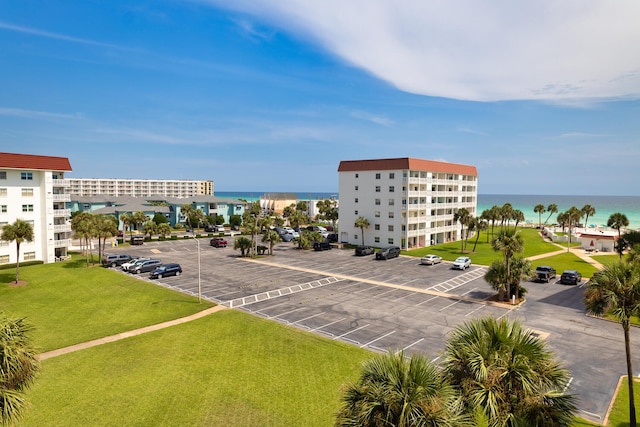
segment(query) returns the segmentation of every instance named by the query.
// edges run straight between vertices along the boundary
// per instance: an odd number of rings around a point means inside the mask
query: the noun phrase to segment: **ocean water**
[[[596,214],[589,217],[587,225],[605,226],[610,215],[617,212],[625,214],[629,220],[631,229],[640,228],[640,196],[568,196],[546,195],[513,195],[479,194],[477,208],[478,216],[483,210],[490,209],[493,205],[501,206],[509,202],[514,208],[522,211],[527,222],[538,224],[538,215],[533,210],[536,204],[542,204],[546,207],[550,204],[557,204],[560,213],[574,206],[580,209],[588,203],[595,208]],[[250,201],[257,201],[265,192],[240,192],[226,191],[224,192],[214,192],[217,197],[243,199]],[[296,193],[299,199],[313,200],[318,199],[325,199],[339,196],[337,192],[300,192]],[[557,214],[553,214],[549,220],[550,224],[556,221]],[[542,223],[546,220],[549,214],[545,212],[542,216]]]
[[[540,217],[534,211],[534,207],[538,204],[543,204],[545,208],[552,204],[557,204],[559,213],[567,210],[573,206],[579,209],[588,204],[595,208],[596,214],[589,217],[587,225],[605,226],[610,215],[617,212],[625,214],[629,221],[629,228],[635,229],[640,227],[640,197],[636,196],[574,196],[530,195],[484,195],[478,194],[477,212],[479,216],[483,210],[490,209],[493,205],[501,206],[506,203],[510,203],[514,208],[522,211],[527,222],[538,223]],[[550,223],[556,222],[557,212],[549,218]],[[541,215],[543,224],[550,213],[545,213]],[[582,222],[586,221],[583,217]]]

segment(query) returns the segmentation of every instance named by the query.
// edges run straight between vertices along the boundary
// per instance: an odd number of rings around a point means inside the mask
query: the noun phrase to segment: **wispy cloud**
[[[236,10],[316,42],[348,63],[357,66],[405,91],[419,94],[475,101],[640,98],[639,56],[635,47],[640,44],[640,33],[637,29],[637,17],[640,13],[640,4],[637,0],[561,2],[554,0],[506,3],[501,0],[456,0],[441,2],[379,0],[374,2],[366,0],[312,2],[299,0],[199,0],[219,7]],[[611,22],[615,22],[615,30],[609,30]]]
[[[589,138],[608,137],[612,135],[592,133],[580,132],[568,132],[557,135],[553,135],[546,138],[547,139],[568,139],[585,138]]]
[[[255,23],[245,19],[237,19],[233,21],[238,27],[242,32],[246,36],[253,40],[264,40],[269,41],[273,36],[274,32],[265,28],[255,24]]]
[[[468,128],[457,128],[459,129],[455,129],[459,132],[468,133],[476,135],[484,136],[488,136],[488,134],[484,132]]]
[[[24,118],[35,119],[81,119],[83,116],[79,113],[70,114],[60,113],[54,113],[50,112],[29,110],[13,108],[6,108],[0,107],[0,116],[7,116]]]
[[[0,29],[32,35],[46,38],[81,44],[89,45],[121,50],[133,51],[134,49],[88,39],[80,38],[34,28],[21,26],[16,25],[2,21],[0,21]]]
[[[389,127],[395,124],[395,122],[387,117],[377,115],[362,111],[351,111],[350,116],[355,118],[368,121],[376,124]]]

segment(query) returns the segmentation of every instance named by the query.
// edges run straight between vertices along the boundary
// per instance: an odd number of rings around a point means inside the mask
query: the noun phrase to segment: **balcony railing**
[[[54,247],[56,248],[65,247],[69,247],[71,244],[71,240],[69,239],[62,239],[60,240],[54,240]]]
[[[53,194],[53,201],[56,202],[68,202],[72,199],[70,199],[70,194]]]
[[[59,225],[54,225],[54,231],[57,232],[68,232],[72,231],[71,225],[69,224],[57,224]]]
[[[68,217],[72,214],[71,213],[70,209],[53,209],[53,213],[54,217]]]
[[[71,184],[70,180],[66,179],[53,179],[53,186],[56,187],[69,187]]]

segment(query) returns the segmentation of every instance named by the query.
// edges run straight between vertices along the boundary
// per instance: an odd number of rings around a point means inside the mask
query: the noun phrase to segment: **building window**
[[[380,173],[376,173],[375,175],[375,179],[379,179],[381,178],[381,174]]]
[[[34,191],[33,188],[22,188],[21,191],[21,195],[24,196],[32,196],[34,195]]]
[[[355,178],[359,178],[359,174],[357,172],[355,175]]]
[[[358,203],[359,199],[358,201],[358,198],[355,198],[355,203]]]
[[[394,192],[395,189],[394,186],[389,186],[389,192]]]
[[[30,260],[35,260],[35,252],[25,252],[24,255],[24,259],[25,261]]]
[[[33,212],[33,204],[25,204],[27,205],[22,205],[22,212]]]
[[[389,212],[388,214],[388,218],[393,219],[394,217],[394,212]]]
[[[355,210],[354,213],[356,215],[358,215],[359,211],[358,213],[358,210]]]
[[[356,192],[357,190],[358,192],[359,188],[356,184],[355,189]]]
[[[388,225],[388,230],[389,232],[393,232],[394,230],[394,226],[392,225]]]
[[[389,199],[388,204],[390,206],[394,206],[394,199]]]
[[[395,174],[393,173],[389,173],[389,179],[393,179],[395,178]]]
[[[10,263],[9,262],[9,255],[0,255],[0,264]]]
[[[380,230],[380,226],[379,224],[375,224],[374,227],[374,229],[377,230],[375,231]]]
[[[379,243],[380,242],[380,238],[376,236],[375,238],[374,236],[374,241],[375,243]]]
[[[33,173],[31,172],[22,172],[21,175],[21,179],[24,180],[33,180]]]
[[[388,238],[388,243],[389,245],[393,245],[394,243],[394,239],[392,238]]]
[[[7,179],[7,175],[6,171],[0,171],[0,180],[5,180]]]
[[[375,199],[375,205],[380,205],[381,203],[380,199]]]
[[[375,192],[380,192],[381,187],[380,186],[376,186],[375,188]]]
[[[359,236],[356,234],[354,234],[354,239],[357,240],[358,240]]]
[[[0,197],[6,197],[7,195],[7,188],[0,188]]]
[[[375,211],[374,213],[374,217],[379,218],[380,216],[380,211]]]
[[[0,208],[0,212],[3,213],[7,213],[7,205],[1,205]]]

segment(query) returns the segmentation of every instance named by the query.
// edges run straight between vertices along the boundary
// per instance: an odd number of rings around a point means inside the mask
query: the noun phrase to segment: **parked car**
[[[376,259],[380,260],[382,259],[386,260],[390,258],[398,257],[400,253],[400,248],[396,246],[388,246],[390,247],[383,248],[379,250],[376,254]]]
[[[331,246],[329,242],[327,241],[323,241],[325,242],[314,242],[313,245],[313,249],[316,251],[330,250],[331,248]]]
[[[130,244],[133,245],[142,245],[144,242],[145,237],[142,235],[134,235],[136,236],[131,236],[130,240]]]
[[[108,267],[114,267],[119,266],[131,260],[133,258],[127,254],[107,254],[102,258],[101,262],[103,266]]]
[[[148,259],[150,258],[143,258],[139,257],[135,256],[137,257],[131,257],[133,258],[129,261],[124,263],[120,266],[123,271],[126,271],[137,262],[142,260],[143,261]]]
[[[335,243],[338,242],[338,234],[336,233],[328,233],[328,234],[326,237],[327,241]]]
[[[563,284],[572,285],[576,285],[580,283],[582,278],[581,274],[578,271],[574,270],[565,270],[562,274],[560,279],[560,283]]]
[[[423,265],[432,265],[437,264],[442,262],[442,258],[437,255],[429,254],[424,256],[423,256],[420,263]]]
[[[169,263],[171,264],[166,264],[159,267],[154,270],[150,274],[150,278],[160,278],[170,276],[178,276],[182,273],[182,269],[179,264]]]
[[[124,270],[122,271],[131,272],[133,268],[140,264],[141,264],[146,261],[150,260],[150,258],[143,257],[145,258],[140,258],[134,261],[132,261],[128,263],[123,264],[123,266],[127,265],[127,267],[122,269]]]
[[[281,239],[285,242],[289,242],[293,240],[295,238],[293,234],[289,233],[285,233],[280,235]]]
[[[162,261],[155,259],[151,259],[141,262],[128,270],[133,274],[138,274],[147,272],[151,272],[162,265]]]
[[[553,267],[547,266],[538,266],[535,271],[536,276],[536,280],[544,282],[549,283],[551,279],[555,279],[556,277],[556,271]]]
[[[452,269],[456,269],[465,270],[465,269],[470,267],[471,265],[471,261],[469,257],[459,257],[453,262],[452,266]]]
[[[222,247],[227,247],[227,242],[224,238],[220,237],[215,237],[210,240],[210,246],[217,247],[215,248]]]
[[[358,256],[364,256],[371,255],[375,253],[375,249],[373,247],[369,246],[364,246],[360,245],[355,248],[355,255]]]

